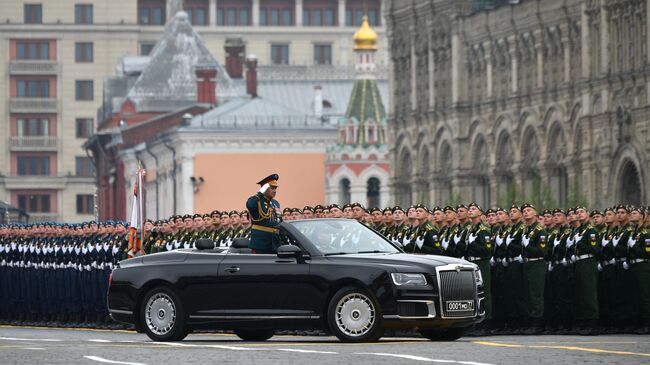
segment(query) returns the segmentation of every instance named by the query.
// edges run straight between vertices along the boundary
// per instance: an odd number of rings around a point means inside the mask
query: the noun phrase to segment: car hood
[[[334,262],[348,262],[353,261],[356,263],[361,263],[371,265],[378,265],[394,269],[395,271],[418,272],[431,272],[434,267],[452,264],[475,265],[465,260],[457,258],[434,255],[417,255],[401,253],[395,254],[350,254],[344,255],[328,256],[327,259]]]

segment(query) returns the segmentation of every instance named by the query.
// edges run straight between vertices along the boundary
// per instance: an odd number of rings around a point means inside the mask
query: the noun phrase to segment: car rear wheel
[[[256,342],[261,341],[265,341],[269,339],[274,335],[274,331],[270,330],[235,330],[235,334],[243,340],[246,341],[254,341]]]
[[[359,288],[353,287],[346,287],[339,290],[332,298],[328,307],[328,323],[332,333],[342,341],[347,342],[373,342],[378,340],[383,335],[384,329],[381,320],[381,314],[378,305],[370,293]]]
[[[149,338],[155,341],[179,341],[186,337],[188,333],[185,323],[185,317],[182,305],[177,295],[171,289],[164,287],[158,287],[151,290],[145,295],[141,311],[141,322],[145,332]]]
[[[422,336],[432,341],[454,341],[462,337],[464,332],[464,328],[452,328],[450,329],[420,329],[419,332]]]

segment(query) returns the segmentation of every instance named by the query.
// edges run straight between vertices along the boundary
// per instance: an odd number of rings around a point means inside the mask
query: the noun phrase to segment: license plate
[[[448,312],[461,311],[473,311],[474,309],[474,301],[472,300],[462,300],[460,301],[446,301],[446,307]]]

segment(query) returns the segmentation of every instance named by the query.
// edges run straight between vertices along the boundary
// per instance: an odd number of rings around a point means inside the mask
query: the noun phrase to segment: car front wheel
[[[381,320],[381,314],[378,305],[369,292],[359,288],[351,287],[346,287],[339,290],[332,298],[328,307],[328,323],[331,330],[336,337],[345,342],[373,342],[378,340],[383,334],[384,329]]]
[[[140,316],[144,330],[148,337],[155,341],[179,341],[186,337],[188,332],[185,326],[185,319],[182,304],[176,294],[170,289],[166,287],[158,287],[149,291],[144,298]]]
[[[458,339],[463,336],[464,330],[463,328],[453,328],[449,329],[420,329],[419,331],[422,336],[432,341],[454,341]]]

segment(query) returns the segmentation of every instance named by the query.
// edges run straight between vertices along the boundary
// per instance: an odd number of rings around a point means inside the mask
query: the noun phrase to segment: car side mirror
[[[282,259],[295,258],[299,261],[302,257],[303,253],[301,248],[297,246],[293,245],[282,245],[278,247],[277,252],[277,256]]]
[[[199,250],[213,249],[215,248],[215,244],[213,240],[206,238],[199,238],[195,243],[195,248]]]

